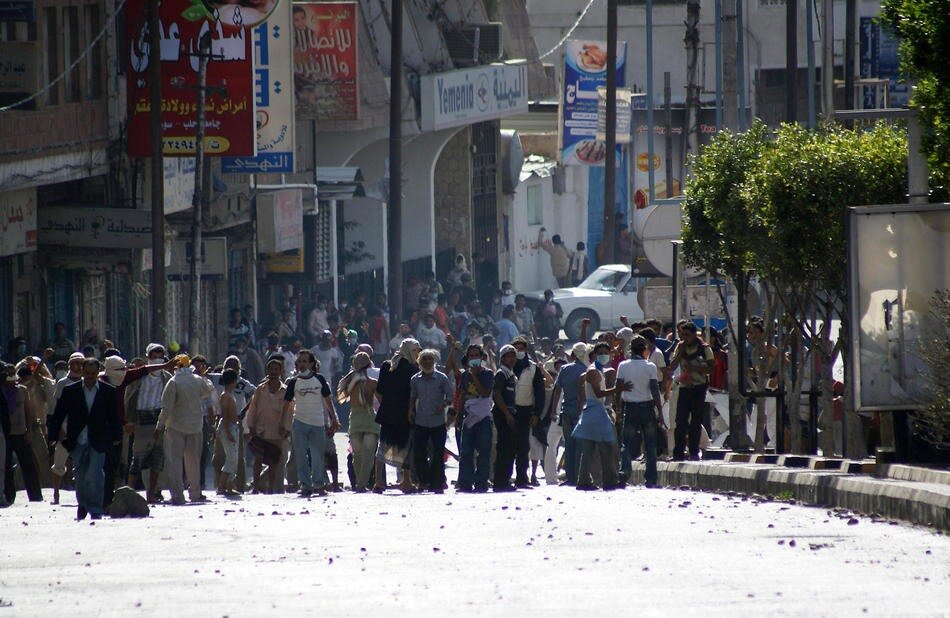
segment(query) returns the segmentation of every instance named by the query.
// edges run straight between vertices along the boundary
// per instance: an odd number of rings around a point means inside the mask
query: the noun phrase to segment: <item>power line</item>
[[[106,21],[104,26],[93,40],[74,61],[74,62],[53,80],[47,84],[39,91],[23,99],[16,102],[0,108],[0,112],[8,111],[33,100],[47,92],[54,86],[67,76],[85,57],[98,43],[111,26],[117,16],[128,0],[121,0],[113,13]]]
[[[558,43],[551,49],[545,53],[539,56],[539,60],[542,60],[556,51],[565,44],[568,39],[579,26],[581,22],[589,11],[595,0],[589,0],[586,6],[581,13],[578,18]]]

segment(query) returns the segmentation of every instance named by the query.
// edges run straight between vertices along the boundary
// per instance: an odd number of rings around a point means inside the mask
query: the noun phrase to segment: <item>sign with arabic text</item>
[[[428,131],[469,124],[480,121],[495,119],[514,114],[527,113],[528,109],[527,66],[524,62],[516,64],[494,64],[453,71],[422,76],[420,80],[421,117],[423,130]]]
[[[359,116],[358,60],[357,47],[357,2],[318,2],[314,3],[293,4],[294,47],[293,56],[296,111],[300,119],[335,120],[356,120]]]
[[[223,280],[227,270],[227,237],[210,237],[206,236],[201,239],[200,266],[200,279],[205,280]],[[188,239],[176,239],[171,242],[170,258],[166,272],[167,279],[173,281],[190,281],[191,264],[194,259],[193,242]]]
[[[18,21],[29,22],[36,22],[35,0],[0,0],[0,22],[14,22]]]
[[[303,198],[301,189],[291,189],[264,193],[257,196],[257,211],[259,252],[266,254],[273,254],[301,248],[304,242],[303,219]]]
[[[36,188],[20,190],[0,193],[0,256],[7,256],[36,250],[37,242],[37,209]]]
[[[131,157],[150,157],[150,63],[160,58],[161,69],[163,153],[167,156],[193,156],[195,152],[198,109],[199,40],[204,36],[210,36],[211,55],[206,72],[207,85],[205,109],[205,152],[212,156],[248,156],[256,154],[254,123],[253,64],[250,35],[247,29],[212,20],[200,0],[163,0],[160,9],[160,47],[158,55],[149,46],[146,0],[128,0],[125,8],[129,58],[127,82],[128,128],[128,150]]]
[[[39,89],[40,81],[40,64],[42,57],[38,42],[8,41],[0,42],[0,93],[13,93],[32,94]]]
[[[295,121],[292,63],[293,44],[290,2],[285,0],[274,9],[267,21],[251,29],[252,43],[255,64],[254,73],[254,90],[256,113],[256,133],[257,155],[253,157],[226,157],[222,159],[222,171],[229,173],[294,173]]]
[[[561,140],[561,160],[564,165],[604,166],[606,155],[606,143],[597,138],[598,120],[598,88],[606,86],[607,69],[606,42],[570,40],[565,45],[563,92],[560,107],[561,121],[559,125]],[[618,42],[617,53],[617,88],[624,86],[626,42]]]
[[[124,249],[137,249],[151,246],[151,215],[150,211],[125,208],[100,208],[85,206],[53,206],[43,208],[38,215],[38,241],[45,245],[56,245],[76,247],[100,247]]]

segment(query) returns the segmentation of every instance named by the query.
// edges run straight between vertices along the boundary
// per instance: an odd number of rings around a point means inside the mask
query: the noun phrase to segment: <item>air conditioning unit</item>
[[[482,24],[466,24],[456,27],[451,27],[443,32],[450,57],[457,66],[471,66],[493,62],[500,60],[503,54],[502,25],[499,21]]]

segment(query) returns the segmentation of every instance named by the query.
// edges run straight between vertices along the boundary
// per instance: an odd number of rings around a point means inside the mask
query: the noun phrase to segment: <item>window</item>
[[[59,30],[58,26],[57,11],[56,7],[48,7],[43,9],[44,21],[44,39],[46,70],[47,82],[51,82],[58,76],[58,61],[59,55],[58,34]],[[47,97],[47,104],[51,105],[55,105],[59,103],[59,89],[58,85],[49,89]]]
[[[542,207],[542,192],[540,184],[536,184],[527,186],[527,225],[539,225],[543,224]]]
[[[78,57],[81,52],[79,18],[79,8],[75,6],[63,8],[63,15],[64,59],[63,67],[66,71]],[[65,92],[64,99],[68,102],[77,102],[81,97],[81,73],[76,70],[70,70],[65,77]]]
[[[103,47],[101,39],[90,52],[84,64],[85,68],[85,81],[87,86],[86,99],[98,99],[102,97],[102,53]],[[102,28],[100,12],[100,7],[96,5],[85,5],[84,10],[84,34],[87,45],[91,44]]]

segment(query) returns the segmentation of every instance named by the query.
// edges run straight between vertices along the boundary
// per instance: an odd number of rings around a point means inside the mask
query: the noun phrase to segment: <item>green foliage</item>
[[[921,344],[921,356],[928,367],[931,400],[927,408],[915,415],[914,424],[916,433],[927,442],[945,449],[950,448],[950,383],[946,379],[950,372],[950,347],[946,344],[950,337],[950,290],[943,290],[936,293],[931,300],[931,316],[934,327],[931,332],[926,333],[927,341]]]
[[[684,257],[689,264],[713,273],[721,273],[734,277],[744,270],[750,269],[755,245],[763,236],[762,223],[754,219],[741,194],[741,188],[748,174],[756,165],[768,145],[768,128],[758,119],[746,133],[733,133],[727,130],[720,131],[703,150],[701,156],[692,156],[689,163],[692,174],[685,186],[684,211],[686,218],[682,232]]]
[[[900,53],[902,70],[917,84],[911,103],[919,109],[921,121],[924,127],[924,149],[927,154],[931,172],[932,199],[936,201],[947,199],[950,191],[950,94],[950,12],[950,0],[883,0],[881,21],[895,32],[901,40]]]
[[[834,298],[844,293],[846,253],[845,224],[847,208],[851,206],[896,203],[905,201],[906,140],[902,133],[881,123],[867,131],[849,130],[836,126],[810,131],[798,125],[782,125],[769,149],[764,151],[755,168],[749,170],[740,191],[743,200],[767,238],[757,244],[751,264],[761,277],[769,278],[783,288],[801,288],[810,284]]]

